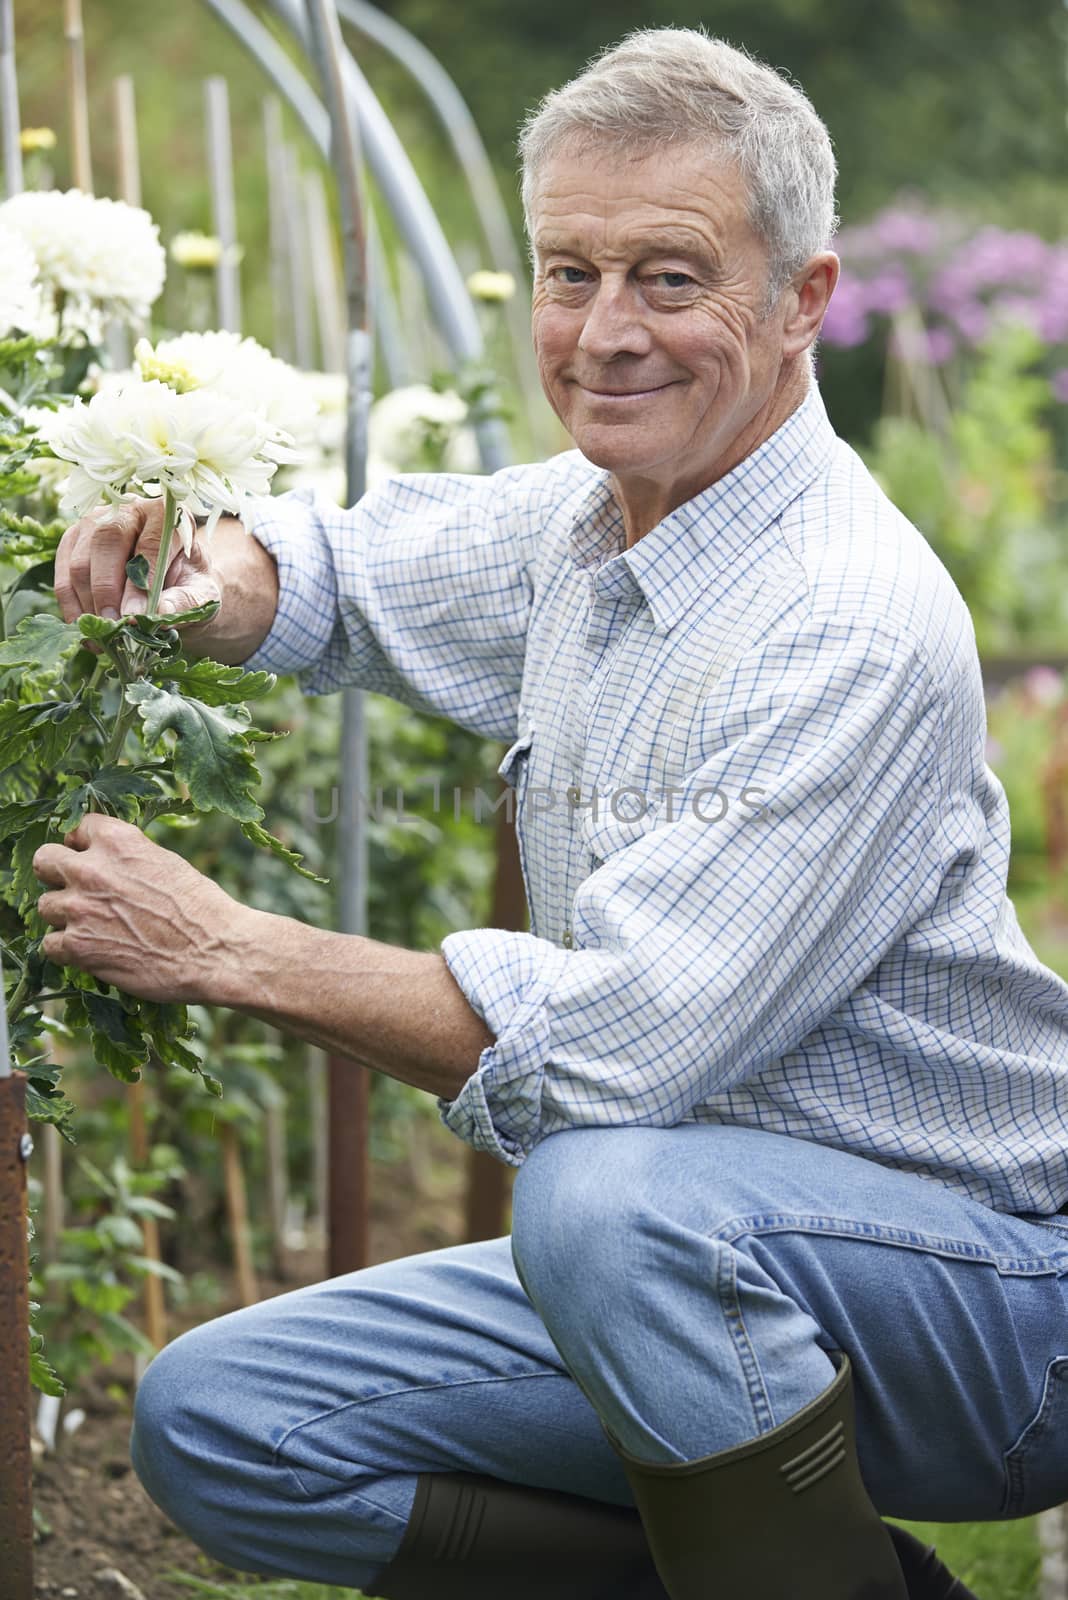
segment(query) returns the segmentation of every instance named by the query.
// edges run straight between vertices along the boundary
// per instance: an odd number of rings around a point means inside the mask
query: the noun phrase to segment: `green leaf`
[[[45,817],[50,813],[53,802],[49,800],[33,800],[29,801],[13,801],[0,806],[0,843],[13,833],[17,833],[27,824],[36,818]]]
[[[32,1350],[30,1355],[29,1372],[32,1386],[40,1392],[59,1399],[66,1395],[67,1391],[61,1379],[49,1362],[36,1350]]]
[[[329,879],[318,875],[301,865],[303,858],[300,853],[290,849],[280,840],[256,822],[247,822],[242,824],[242,831],[252,844],[267,849],[274,855],[291,866],[303,877],[313,882],[324,885],[329,883]]]
[[[154,662],[146,671],[146,676],[185,696],[192,696],[209,705],[241,703],[259,698],[270,691],[277,681],[274,675],[266,671],[248,672],[239,666],[219,664],[205,659],[190,661],[183,658],[176,662]]]
[[[53,557],[45,561],[39,562],[24,570],[11,588],[10,594],[22,591],[36,589],[50,593],[54,589],[55,575],[55,562]]]
[[[127,686],[126,699],[136,707],[144,723],[144,740],[147,748],[155,747],[164,732],[172,729],[178,737],[174,753],[174,772],[188,786],[190,797],[201,811],[221,811],[241,822],[254,822],[263,817],[263,811],[248,791],[259,781],[259,773],[249,745],[255,731],[249,728],[249,716],[243,707],[228,712],[142,680]]]
[[[87,613],[80,616],[75,624],[83,638],[99,643],[107,643],[127,627],[127,618],[107,619],[92,613]]]
[[[145,555],[138,555],[127,561],[125,569],[127,577],[134,585],[143,590],[147,591],[149,584],[150,568]]]
[[[87,812],[92,811],[114,816],[126,821],[137,822],[143,799],[161,797],[160,781],[130,768],[111,766],[102,769],[89,781],[65,793],[53,804],[51,813],[57,830],[64,833],[75,827]],[[0,810],[0,837],[3,837],[3,814]]]
[[[80,646],[83,635],[78,624],[64,622],[50,613],[40,612],[24,618],[10,638],[0,643],[0,669],[22,666],[38,672],[51,672],[56,670],[64,659]]]
[[[84,990],[80,998],[90,1025],[93,1054],[97,1060],[123,1082],[139,1082],[141,1066],[148,1060],[148,1046],[138,1029],[131,1025],[134,1021],[120,1000]]]
[[[32,859],[40,845],[45,842],[49,831],[47,820],[30,823],[19,837],[13,849],[11,858],[13,871],[12,886],[15,898],[15,909],[23,916],[30,907],[35,907],[43,886],[32,870]]]

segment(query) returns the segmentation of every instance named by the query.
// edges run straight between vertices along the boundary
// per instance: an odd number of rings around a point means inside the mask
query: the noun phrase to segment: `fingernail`
[[[103,607],[100,613],[101,617],[106,620],[118,620],[119,613],[114,607]]]

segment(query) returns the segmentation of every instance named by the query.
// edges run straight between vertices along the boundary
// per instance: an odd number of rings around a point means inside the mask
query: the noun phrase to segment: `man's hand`
[[[242,664],[261,645],[273,622],[278,601],[278,575],[273,557],[236,519],[223,517],[218,524],[211,542],[211,554],[195,536],[188,557],[175,537],[159,603],[161,612],[187,611],[210,601],[221,602],[217,616],[182,629],[182,649],[191,656],[209,655],[226,664]],[[162,537],[164,508],[159,499],[140,499],[119,506],[98,508],[66,530],[56,552],[55,591],[65,621],[72,621],[88,611],[110,618],[145,610],[148,594],[128,580],[125,563],[138,554],[146,557],[151,575],[154,570]]]
[[[141,499],[121,505],[97,508],[66,530],[56,551],[55,594],[66,622],[90,611],[110,619],[146,609],[147,594],[128,579],[125,565],[133,556],[144,555],[152,574],[159,554],[164,522],[164,502],[159,499]],[[175,534],[171,542],[171,555],[158,608],[163,612],[179,612],[222,599],[221,577],[195,536],[188,557]],[[189,513],[182,511],[179,516],[188,520]]]
[[[56,929],[43,938],[42,953],[55,964],[77,966],[137,997],[162,1002],[209,1003],[232,957],[238,932],[247,910],[178,855],[150,841],[137,827],[114,818],[90,813],[61,843],[46,843],[36,851],[33,871],[50,888],[38,901],[39,914]]]

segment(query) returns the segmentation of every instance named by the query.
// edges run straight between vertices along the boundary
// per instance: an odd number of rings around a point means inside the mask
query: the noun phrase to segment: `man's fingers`
[[[65,868],[69,861],[69,852],[64,845],[49,843],[40,846],[34,855],[32,863],[34,874],[43,882],[53,887],[62,888],[67,882]]]
[[[218,582],[212,573],[206,554],[199,544],[194,543],[188,556],[176,542],[160,598],[159,611],[163,613],[184,611],[221,598]],[[143,612],[147,604],[145,591],[138,588],[127,580],[121,603],[121,615]],[[149,556],[150,567],[154,566],[157,545],[150,555],[143,543],[138,546],[138,553]]]
[[[61,893],[53,892],[46,892],[39,897],[37,904],[37,909],[42,919],[53,927],[62,928],[66,927],[66,909],[69,897]]]

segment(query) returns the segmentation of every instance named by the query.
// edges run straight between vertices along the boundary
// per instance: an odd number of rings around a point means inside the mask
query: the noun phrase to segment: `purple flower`
[[[867,312],[865,287],[858,278],[843,270],[831,299],[823,322],[822,335],[827,343],[845,348],[853,347],[863,343],[869,336],[871,329]]]
[[[1062,675],[1049,666],[1040,665],[1032,668],[1025,674],[1023,682],[1025,690],[1030,699],[1042,706],[1049,706],[1058,702],[1062,696],[1063,686]]]

